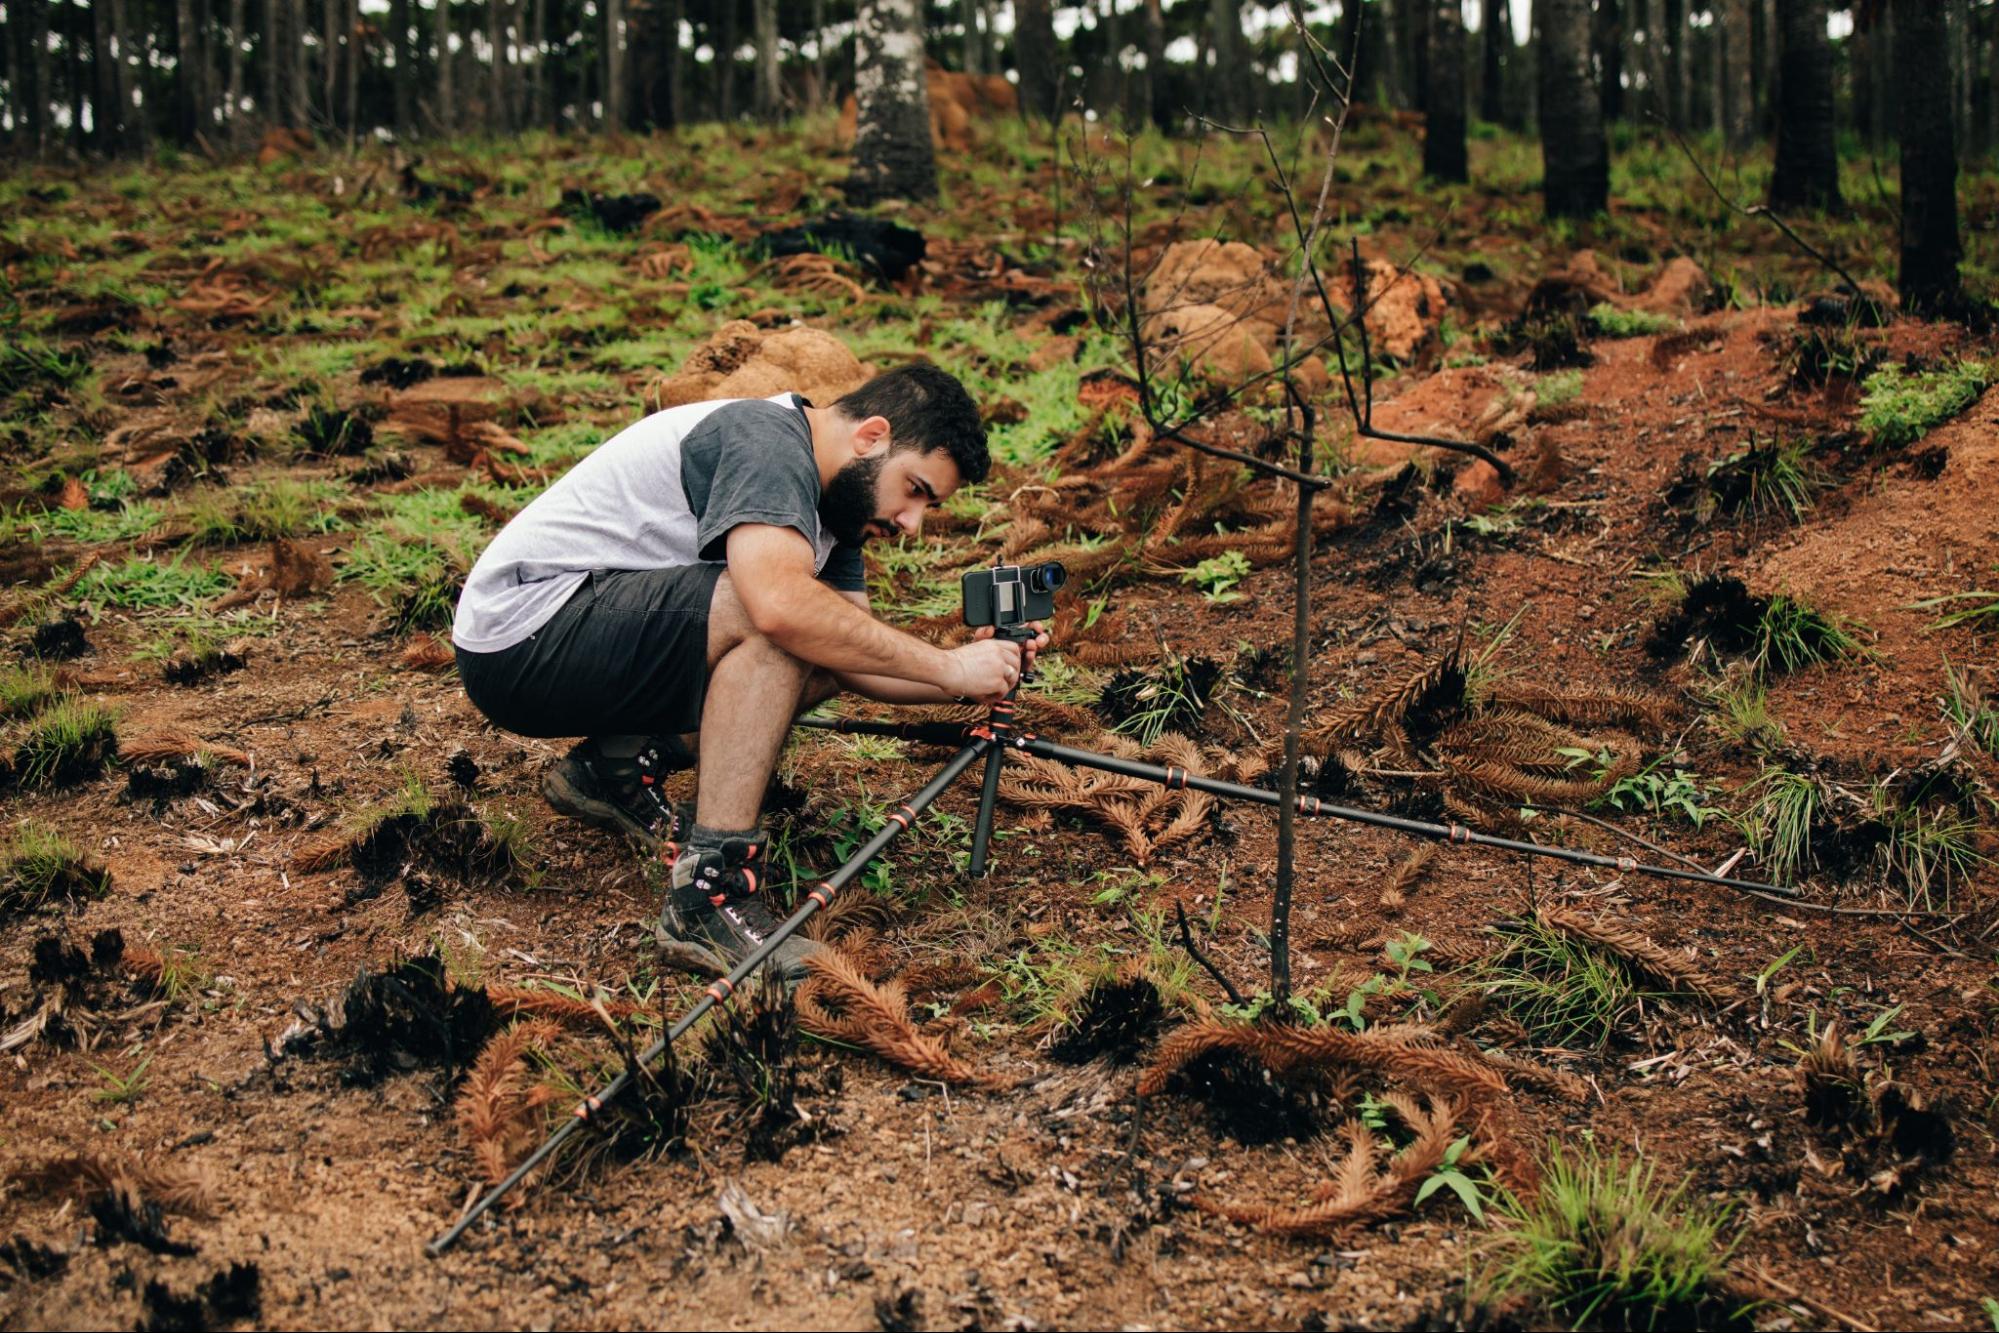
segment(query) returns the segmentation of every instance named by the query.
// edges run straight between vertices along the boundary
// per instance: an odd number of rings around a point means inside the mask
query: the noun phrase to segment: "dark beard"
[[[876,520],[877,482],[886,455],[855,459],[841,468],[823,490],[818,507],[820,519],[840,543],[858,546],[867,539],[867,526]]]

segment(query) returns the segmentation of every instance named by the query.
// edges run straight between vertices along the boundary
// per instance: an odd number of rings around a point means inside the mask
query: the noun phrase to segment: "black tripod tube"
[[[1296,812],[1305,816],[1334,818],[1455,843],[1488,847],[1657,877],[1715,884],[1750,891],[1795,896],[1796,890],[1766,883],[1734,879],[1702,872],[1642,863],[1628,857],[1612,857],[1479,833],[1461,825],[1438,824],[1328,803],[1314,796],[1298,796]],[[1184,769],[1117,758],[1025,736],[1014,742],[1023,752],[1064,763],[1158,782],[1170,789],[1193,789],[1232,799],[1273,806],[1283,803],[1279,792],[1194,775]]]

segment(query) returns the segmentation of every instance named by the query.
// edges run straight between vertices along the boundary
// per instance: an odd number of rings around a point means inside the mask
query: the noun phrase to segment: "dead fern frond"
[[[0,609],[0,628],[4,628],[31,614],[38,615],[72,590],[101,559],[102,551],[93,550],[83,555],[74,568],[42,588],[29,592]]]
[[[921,1076],[955,1084],[990,1087],[1004,1086],[1005,1080],[973,1069],[949,1054],[940,1043],[914,1029],[901,988],[893,983],[879,987],[837,949],[824,949],[807,959],[811,974],[796,992],[796,1011],[802,1028],[817,1035],[862,1046],[891,1063]]]
[[[344,832],[333,832],[302,845],[291,857],[291,868],[296,871],[310,873],[332,868],[348,856],[352,839]]]
[[[1670,699],[1649,692],[1623,687],[1609,687],[1591,690],[1567,690],[1512,683],[1496,688],[1489,697],[1492,704],[1521,709],[1553,720],[1588,726],[1610,726],[1654,732],[1663,728],[1672,706]]]
[[[1398,911],[1406,903],[1408,894],[1438,854],[1437,844],[1424,844],[1398,865],[1384,883],[1380,893],[1380,904],[1388,912]]]
[[[1591,1092],[1590,1085],[1582,1078],[1569,1072],[1496,1051],[1480,1051],[1480,1058],[1500,1072],[1512,1084],[1579,1103],[1587,1100]]]
[[[1557,907],[1544,905],[1535,912],[1540,923],[1587,944],[1595,945],[1621,959],[1634,970],[1677,992],[1692,994],[1712,1003],[1721,1003],[1730,998],[1730,986],[1704,973],[1696,965],[1656,943],[1641,931],[1603,918],[1591,920]]]
[[[171,1168],[149,1165],[137,1159],[109,1160],[93,1154],[71,1154],[16,1171],[11,1178],[13,1184],[38,1195],[65,1194],[80,1200],[106,1191],[130,1195],[136,1204],[150,1202],[166,1212],[197,1217],[213,1216],[217,1202],[211,1182],[205,1175],[189,1168]]]
[[[1347,1122],[1345,1151],[1317,1201],[1304,1207],[1227,1205],[1196,1195],[1191,1202],[1202,1210],[1276,1234],[1326,1236],[1342,1234],[1398,1216],[1413,1206],[1416,1191],[1442,1164],[1457,1133],[1457,1113],[1453,1103],[1432,1101],[1427,1111],[1405,1096],[1389,1093],[1382,1100],[1416,1133],[1413,1141],[1382,1168],[1377,1167],[1379,1145],[1373,1134],[1355,1120]],[[1482,1156],[1477,1143],[1463,1160],[1476,1161]]]
[[[455,655],[448,641],[436,634],[425,634],[415,637],[400,655],[399,660],[404,667],[420,670],[439,670],[455,667]]]
[[[1142,1075],[1137,1090],[1142,1097],[1162,1093],[1173,1074],[1199,1056],[1215,1050],[1237,1050],[1252,1056],[1276,1073],[1302,1065],[1343,1065],[1406,1081],[1419,1089],[1452,1092],[1477,1105],[1505,1096],[1506,1080],[1492,1069],[1447,1048],[1390,1039],[1375,1033],[1350,1033],[1328,1027],[1303,1028],[1284,1024],[1243,1025],[1208,1021],[1185,1024],[1163,1043],[1154,1062]]]
[[[552,1099],[552,1092],[527,1080],[525,1062],[530,1050],[550,1046],[560,1035],[560,1025],[545,1018],[518,1023],[489,1041],[469,1072],[455,1102],[454,1115],[461,1136],[477,1162],[483,1180],[496,1185],[508,1175],[514,1160],[536,1135],[540,1127],[539,1110]]]
[[[162,729],[131,739],[120,738],[119,756],[127,761],[143,764],[165,763],[180,759],[190,759],[205,753],[219,762],[236,766],[249,766],[252,757],[246,752],[223,744],[201,741],[190,733]]]
[[[635,1002],[612,998],[594,1002],[546,988],[487,985],[487,994],[498,1016],[504,1018],[543,1019],[585,1032],[594,1032],[603,1026],[598,1005],[615,1021],[624,1021],[643,1009]]]

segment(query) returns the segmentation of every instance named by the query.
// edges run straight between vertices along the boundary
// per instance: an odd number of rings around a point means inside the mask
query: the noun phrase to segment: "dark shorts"
[[[469,699],[499,728],[527,737],[554,737],[685,733],[699,730],[707,680],[708,618],[713,591],[725,567],[717,562],[659,569],[594,571],[552,618],[523,642],[496,652],[455,651],[461,679]]]

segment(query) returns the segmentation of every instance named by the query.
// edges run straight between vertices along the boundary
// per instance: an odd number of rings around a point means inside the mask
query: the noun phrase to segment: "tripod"
[[[1156,765],[1049,742],[1017,725],[1014,686],[977,724],[935,722],[891,723],[844,719],[799,719],[797,727],[958,747],[930,781],[890,812],[883,826],[836,870],[807,892],[778,929],[730,971],[710,983],[693,1007],[636,1060],[639,1067],[649,1066],[706,1013],[729,998],[785,941],[828,904],[976,762],[984,765],[968,870],[974,878],[986,874],[995,805],[1005,756],[1013,752],[1158,783],[1171,790],[1196,790],[1230,800],[1277,807],[1285,800],[1280,792],[1213,779],[1176,766]],[[1441,824],[1325,802],[1314,796],[1298,795],[1294,808],[1298,815],[1352,822],[1460,845],[1479,846],[1660,878],[1716,885],[1766,894],[1795,896],[1795,889],[1485,834],[1455,823]],[[445,1252],[467,1228],[631,1084],[636,1071],[629,1068],[596,1094],[585,1098],[555,1132],[426,1249],[433,1258]],[[1036,637],[1032,629],[1002,626],[995,634],[1022,643]]]

